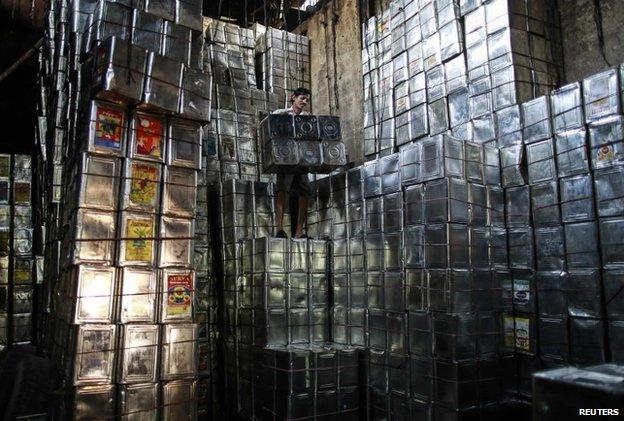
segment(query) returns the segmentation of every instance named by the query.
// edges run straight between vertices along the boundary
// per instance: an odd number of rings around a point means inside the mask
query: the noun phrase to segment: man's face
[[[301,94],[301,95],[294,96],[293,107],[296,110],[303,110],[308,104],[309,100],[309,96],[305,94]]]

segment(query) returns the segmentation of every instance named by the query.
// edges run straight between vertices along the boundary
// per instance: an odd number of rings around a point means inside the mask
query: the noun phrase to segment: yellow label
[[[131,169],[131,185],[129,195],[130,201],[135,204],[145,206],[155,206],[157,197],[159,177],[158,166],[137,162],[133,162]]]
[[[154,228],[153,220],[143,219],[130,219],[127,221],[126,234],[126,245],[125,260],[132,261],[151,262],[152,258],[153,242],[153,226]]]

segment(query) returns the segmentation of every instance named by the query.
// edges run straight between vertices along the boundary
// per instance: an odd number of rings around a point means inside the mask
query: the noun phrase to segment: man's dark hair
[[[311,96],[311,92],[307,89],[302,87],[300,87],[295,90],[294,91],[292,95],[294,96],[305,95]]]

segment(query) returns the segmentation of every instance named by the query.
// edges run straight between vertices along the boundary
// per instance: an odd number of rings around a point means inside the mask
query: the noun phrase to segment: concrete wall
[[[624,62],[624,1],[620,0],[558,0],[562,40],[565,78],[567,82],[573,82],[617,64]],[[596,4],[600,5],[602,17],[602,28],[604,36],[604,57],[600,50],[597,26],[594,16],[596,9]]]
[[[330,2],[307,22],[307,34],[310,39],[312,103],[314,113],[337,115],[341,118],[343,137],[351,161],[363,161],[363,88],[361,58],[361,42],[358,0],[335,0]]]

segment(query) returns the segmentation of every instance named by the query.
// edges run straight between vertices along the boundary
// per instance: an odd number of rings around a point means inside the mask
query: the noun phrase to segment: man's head
[[[297,88],[293,93],[291,97],[291,101],[293,110],[298,115],[307,106],[310,99],[311,94],[309,90],[305,88]]]

